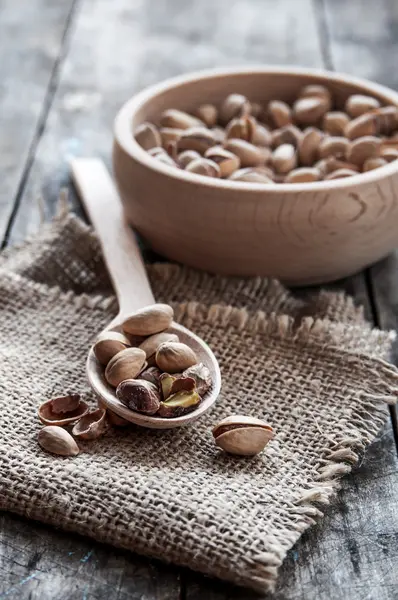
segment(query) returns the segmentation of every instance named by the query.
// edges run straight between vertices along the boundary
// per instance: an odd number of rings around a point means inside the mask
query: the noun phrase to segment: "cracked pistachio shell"
[[[190,162],[187,166],[185,170],[188,172],[200,175],[217,178],[220,177],[221,172],[220,168],[217,163],[212,160],[205,158],[201,157]]]
[[[70,434],[66,430],[61,427],[50,425],[52,426],[47,426],[40,430],[38,437],[38,443],[44,450],[50,453],[62,456],[76,456],[79,452],[79,448],[76,442]]]
[[[220,172],[220,176],[224,178],[229,176],[240,167],[240,159],[234,154],[225,149],[221,146],[215,146],[206,151],[205,157],[211,160],[219,166]]]
[[[200,159],[200,154],[194,150],[187,150],[180,153],[177,158],[177,161],[181,168],[185,169],[188,165],[191,162],[196,159]]]
[[[104,331],[98,335],[93,347],[94,353],[97,359],[101,364],[106,366],[113,356],[119,352],[131,346],[129,339],[121,333],[114,331]]]
[[[195,382],[197,391],[201,397],[211,388],[212,382],[210,371],[207,366],[202,363],[198,363],[187,369],[182,373],[182,377],[187,378],[193,378]]]
[[[161,332],[171,326],[174,314],[171,306],[164,304],[154,304],[141,309],[126,318],[122,324],[122,328],[126,333],[131,335],[148,336]]]
[[[129,380],[122,381],[117,388],[116,393],[117,398],[126,406],[130,409],[137,412],[150,415],[154,414],[158,411],[160,404],[160,395],[156,386],[146,380],[132,379],[127,379]]]
[[[72,434],[76,437],[81,439],[90,440],[96,439],[103,435],[106,429],[106,410],[102,408],[99,408],[88,413],[76,422],[72,430]]]
[[[108,364],[105,370],[105,377],[108,383],[114,387],[117,387],[121,381],[134,378],[138,375],[145,365],[146,356],[144,351],[138,348],[128,348],[115,355]]]
[[[195,410],[201,401],[199,394],[194,390],[190,391],[182,390],[168,397],[166,401],[160,403],[160,406],[157,414],[161,417],[170,418],[181,416]]]
[[[188,345],[178,342],[166,342],[159,347],[156,353],[156,364],[164,372],[173,374],[181,372],[197,363],[197,358],[195,353]]]
[[[273,428],[266,422],[258,418],[241,415],[235,415],[224,419],[215,426],[212,431],[216,445],[231,454],[243,456],[253,456],[262,451],[267,444],[274,436]]]
[[[41,422],[46,425],[65,426],[75,422],[89,411],[89,407],[86,402],[80,400],[80,396],[77,394],[68,396],[55,398],[56,399],[49,400],[41,404],[38,410],[38,415]]]
[[[176,334],[168,332],[160,332],[149,337],[142,342],[138,347],[145,352],[147,361],[149,366],[153,366],[155,363],[155,358],[156,352],[158,348],[162,343],[167,342],[177,342],[180,340]]]

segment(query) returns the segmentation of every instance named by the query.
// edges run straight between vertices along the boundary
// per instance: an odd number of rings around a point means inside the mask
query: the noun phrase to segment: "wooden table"
[[[3,246],[21,241],[52,215],[60,187],[69,184],[67,161],[71,155],[98,155],[110,161],[112,119],[125,98],[149,84],[179,73],[214,66],[254,63],[289,64],[324,67],[353,73],[398,88],[398,4],[392,0],[278,0],[34,0],[0,0],[0,234]],[[342,491],[322,522],[305,534],[284,563],[275,600],[390,600],[398,598],[398,469],[393,417],[354,474],[345,479]],[[242,600],[252,598],[251,593],[197,575],[6,514],[0,517],[0,599],[81,600],[111,599],[126,600]],[[395,255],[341,284],[365,306],[368,318],[380,327],[397,328],[398,308],[398,261]],[[45,203],[36,202],[41,194]]]

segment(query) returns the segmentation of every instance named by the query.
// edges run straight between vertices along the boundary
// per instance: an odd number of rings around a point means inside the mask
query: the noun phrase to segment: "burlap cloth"
[[[90,342],[117,310],[94,234],[76,218],[64,215],[42,230],[37,238],[0,256],[0,365],[1,375],[0,398],[1,439],[0,452],[0,504],[1,508],[139,552],[260,590],[272,590],[286,552],[321,514],[320,506],[328,503],[337,488],[339,477],[349,472],[382,425],[387,413],[385,403],[395,402],[398,392],[398,374],[386,361],[392,336],[368,327],[361,312],[345,294],[324,292],[299,301],[277,282],[256,278],[246,280],[216,277],[163,263],[148,267],[156,299],[174,304],[177,319],[208,341],[219,360],[223,378],[223,391],[213,411],[192,426],[170,431],[145,430],[135,427],[112,429],[99,441],[82,443],[82,453],[74,458],[58,458],[45,453],[36,445],[39,428],[37,405],[44,400],[72,389],[89,395],[85,374],[85,359]],[[233,412],[265,417],[276,429],[276,437],[259,456],[251,459],[229,457],[214,446],[210,426]]]

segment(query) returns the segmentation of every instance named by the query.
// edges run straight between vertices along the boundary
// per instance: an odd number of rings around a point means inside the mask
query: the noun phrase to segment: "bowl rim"
[[[154,97],[171,89],[200,80],[211,79],[217,77],[253,74],[258,75],[289,75],[298,77],[305,76],[313,79],[319,83],[320,78],[347,85],[356,85],[369,94],[377,94],[390,99],[391,103],[398,105],[398,93],[386,86],[361,78],[344,73],[334,72],[324,69],[283,66],[261,66],[255,65],[208,69],[192,72],[171,78],[145,88],[124,103],[117,114],[114,121],[114,139],[124,151],[128,155],[145,167],[166,176],[185,182],[217,189],[251,192],[263,192],[268,190],[274,193],[325,191],[334,188],[350,188],[362,184],[372,183],[388,177],[398,171],[398,160],[373,170],[346,178],[314,182],[281,184],[272,185],[265,183],[238,182],[225,179],[212,178],[192,173],[169,166],[155,159],[137,143],[132,133],[131,122],[136,112],[145,104]]]

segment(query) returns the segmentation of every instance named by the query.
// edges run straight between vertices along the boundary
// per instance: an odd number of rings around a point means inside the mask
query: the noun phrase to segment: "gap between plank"
[[[26,161],[17,190],[12,210],[8,220],[6,230],[1,245],[1,250],[6,247],[21,201],[34,161],[37,149],[44,131],[46,124],[52,105],[55,93],[59,83],[61,69],[63,60],[68,52],[73,22],[77,11],[79,0],[72,0],[71,7],[65,23],[64,31],[62,35],[59,53],[54,62],[42,107],[31,143],[28,150],[28,155]]]

